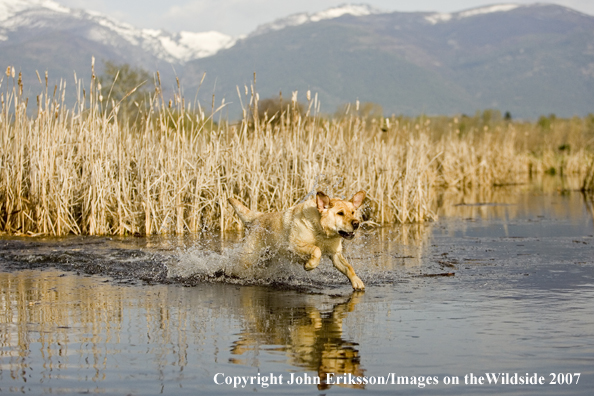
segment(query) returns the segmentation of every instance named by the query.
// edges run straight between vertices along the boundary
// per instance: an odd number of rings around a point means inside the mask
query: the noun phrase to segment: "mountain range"
[[[99,74],[103,60],[129,64],[153,72],[159,70],[163,79],[172,87],[175,75],[180,78],[186,96],[210,103],[214,94],[218,103],[223,99],[230,104],[226,113],[233,118],[239,113],[237,92],[253,84],[254,72],[260,98],[282,95],[288,99],[295,90],[303,101],[308,90],[317,95],[323,112],[331,113],[347,102],[372,102],[382,106],[384,114],[470,114],[488,108],[511,112],[514,117],[532,118],[551,113],[561,116],[585,115],[594,111],[594,17],[561,6],[541,3],[531,5],[499,4],[453,13],[407,12],[384,12],[365,5],[345,5],[314,14],[302,13],[273,21],[242,37],[233,37],[217,32],[185,32],[171,33],[161,30],[136,28],[92,11],[67,8],[51,0],[0,0],[0,67],[13,66],[22,71],[29,94],[34,95],[39,91],[36,71],[47,71],[53,80],[73,81],[73,73],[89,77],[91,58],[96,57]]]

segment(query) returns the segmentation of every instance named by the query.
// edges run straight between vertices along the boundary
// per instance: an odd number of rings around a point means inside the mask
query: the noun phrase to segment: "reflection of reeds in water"
[[[517,196],[518,187],[501,187],[496,189],[490,188],[486,188],[446,189],[442,191],[439,198],[440,208],[440,215],[448,217],[479,218],[513,218],[517,216],[518,205],[516,205],[518,197]]]
[[[582,192],[586,206],[593,220],[594,220],[594,159],[591,159],[590,163],[584,176],[581,183],[580,188]]]
[[[568,194],[579,189],[580,182],[579,178],[563,178],[544,175],[534,176],[530,184],[517,186],[503,186],[495,188],[452,188],[441,190],[438,199],[438,212],[441,216],[474,219],[514,219],[522,215],[529,215],[532,208],[541,211],[540,215],[552,216],[559,218],[580,219],[583,215],[583,207],[579,205],[556,205],[544,199],[537,199],[537,197],[549,196],[553,197],[557,194]],[[532,214],[533,218],[537,216],[536,212]]]
[[[60,370],[76,368],[81,376],[98,381],[106,380],[106,370],[111,369],[107,357],[118,352],[119,344],[131,338],[138,344],[153,344],[154,364],[158,370],[170,365],[173,358],[176,365],[182,367],[186,365],[188,343],[185,339],[185,328],[176,325],[190,325],[189,306],[178,310],[173,326],[166,289],[160,289],[158,293],[151,289],[129,289],[101,283],[94,279],[72,276],[63,276],[59,272],[49,271],[40,272],[20,271],[15,273],[0,273],[0,336],[0,358],[2,369],[10,372],[13,379],[17,379],[28,374],[30,366],[38,364],[46,369],[37,375],[47,379],[57,376]],[[198,328],[206,323],[196,321],[192,326]],[[139,309],[133,317],[129,316],[134,309]],[[169,345],[175,345],[174,352],[170,351]]]
[[[594,201],[594,159],[592,159],[587,169],[582,181],[581,186],[581,190],[590,200]]]
[[[177,382],[183,376],[184,368],[200,369],[212,362],[219,363],[219,358],[237,364],[259,367],[265,351],[272,352],[265,359],[281,359],[281,363],[315,372],[321,377],[320,389],[328,388],[324,383],[327,373],[363,375],[364,371],[356,342],[344,336],[345,321],[353,313],[350,323],[355,328],[363,328],[373,308],[368,308],[362,316],[353,312],[364,295],[357,293],[345,297],[312,295],[294,292],[281,292],[263,288],[213,288],[197,292],[187,288],[156,286],[150,288],[120,287],[95,279],[63,274],[56,271],[20,271],[16,273],[0,273],[0,369],[18,383],[28,379],[43,384],[54,378],[69,378],[73,381],[93,381],[93,385],[103,382],[99,389],[106,388],[122,369],[128,372],[134,367],[138,375],[157,376],[159,384],[172,374]],[[58,391],[73,384],[67,382],[53,384]]]
[[[546,172],[583,173],[591,159],[592,132],[586,119],[555,120],[540,124],[494,120],[483,115],[458,118],[435,117],[375,119],[349,114],[331,120],[318,114],[315,99],[310,101],[308,114],[300,115],[295,101],[287,103],[285,112],[270,118],[259,119],[256,111],[244,110],[244,118],[236,124],[221,121],[214,123],[215,112],[208,118],[201,107],[187,104],[180,90],[173,101],[165,100],[158,85],[137,123],[120,122],[116,111],[104,112],[104,93],[94,77],[87,92],[77,80],[78,103],[70,110],[65,103],[65,84],[55,89],[48,87],[37,98],[37,115],[29,117],[26,110],[32,106],[23,96],[22,82],[10,69],[6,79],[0,119],[0,232],[12,234],[147,234],[198,232],[205,229],[236,229],[239,225],[226,203],[229,196],[236,196],[253,209],[276,211],[293,205],[315,188],[340,196],[362,189],[367,191],[369,211],[373,220],[380,223],[421,222],[435,218],[437,188],[441,186],[469,187],[501,185],[526,182],[529,176]],[[257,95],[253,94],[241,101],[257,111]]]
[[[586,174],[582,181],[581,190],[584,195],[584,199],[589,212],[594,221],[594,158],[588,167]]]
[[[425,255],[429,245],[431,226],[424,223],[417,223],[413,224],[403,224],[386,227],[381,227],[363,232],[359,237],[345,247],[345,256],[357,265],[357,270],[364,274],[373,274],[372,278],[381,278],[383,273],[391,273],[395,270],[403,268],[420,268],[423,264]]]
[[[592,218],[593,222],[594,220],[594,196],[589,196],[591,197],[583,197],[586,199],[584,199],[588,212]]]

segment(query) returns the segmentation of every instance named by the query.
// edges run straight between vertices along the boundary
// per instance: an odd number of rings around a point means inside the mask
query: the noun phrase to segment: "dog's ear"
[[[356,209],[361,206],[362,203],[366,196],[366,195],[365,191],[359,191],[352,197],[350,201],[354,205],[355,209]]]
[[[318,191],[316,195],[316,200],[318,211],[321,213],[323,210],[328,208],[330,203],[330,198],[324,193],[320,191]]]

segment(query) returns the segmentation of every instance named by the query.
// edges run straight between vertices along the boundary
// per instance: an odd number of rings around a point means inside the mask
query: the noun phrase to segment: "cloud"
[[[594,15],[594,2],[591,1],[593,0],[566,0],[564,1],[557,1],[558,4],[561,4],[566,6],[580,11],[591,15]]]
[[[245,34],[254,29],[258,24],[267,22],[270,18],[274,19],[283,8],[275,3],[268,0],[194,0],[170,6],[162,18],[168,26],[177,26],[177,30],[189,30],[196,31],[217,30],[227,34],[236,35]]]
[[[70,8],[79,9],[91,10],[100,12],[106,14],[110,8],[108,4],[111,1],[107,0],[95,0],[91,1],[79,0],[58,0],[59,3]]]

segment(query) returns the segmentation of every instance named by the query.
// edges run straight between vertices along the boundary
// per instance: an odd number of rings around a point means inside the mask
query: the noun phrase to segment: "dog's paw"
[[[352,286],[354,290],[363,291],[365,288],[365,286],[361,279],[357,276],[354,276],[351,280]]]
[[[320,249],[316,247],[314,252],[307,262],[304,264],[304,268],[306,271],[310,271],[316,268],[320,264],[321,258],[321,253]]]
[[[310,271],[314,269],[319,265],[320,261],[319,259],[317,260],[310,260],[304,264],[304,268],[306,271]]]

